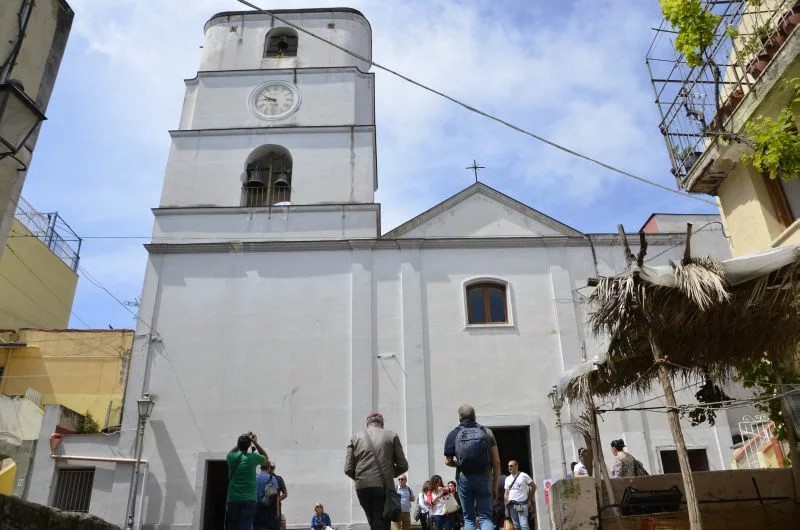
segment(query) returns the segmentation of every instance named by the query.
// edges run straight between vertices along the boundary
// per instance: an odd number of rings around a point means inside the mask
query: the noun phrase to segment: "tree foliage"
[[[782,109],[776,118],[759,115],[748,123],[745,130],[752,143],[753,153],[744,155],[743,160],[751,162],[758,169],[769,174],[770,178],[774,179],[780,177],[784,180],[792,180],[800,176],[800,138],[797,127],[797,115],[793,112],[792,107],[800,102],[800,78],[795,78],[786,82],[794,89],[795,93],[789,106]]]
[[[91,434],[98,433],[100,429],[98,422],[93,418],[92,414],[88,411],[86,411],[81,420],[78,426],[77,433],[80,434]]]
[[[697,67],[703,63],[702,55],[705,49],[713,43],[715,36],[714,30],[722,18],[703,8],[699,0],[659,0],[664,18],[677,32],[675,43],[676,50],[684,54],[688,65]]]
[[[771,398],[781,393],[781,389],[777,384],[778,379],[784,384],[800,384],[800,377],[793,369],[778,365],[772,361],[764,354],[761,358],[747,361],[738,368],[740,382],[745,388],[752,389],[756,398]],[[775,425],[775,434],[780,440],[785,440],[787,435],[786,426],[781,410],[779,399],[772,399],[755,404],[757,409],[767,414]]]

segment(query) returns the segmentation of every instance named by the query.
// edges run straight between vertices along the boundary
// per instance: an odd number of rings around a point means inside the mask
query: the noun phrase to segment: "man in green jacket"
[[[267,461],[267,455],[263,448],[258,444],[256,435],[249,433],[239,437],[236,445],[227,455],[227,461],[229,482],[227,492],[226,530],[251,530],[256,510],[256,469],[263,463]],[[248,451],[252,444],[259,453]]]

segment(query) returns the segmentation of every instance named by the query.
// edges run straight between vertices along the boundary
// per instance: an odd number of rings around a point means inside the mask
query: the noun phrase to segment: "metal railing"
[[[742,0],[700,0],[703,8],[721,17],[714,31],[714,42],[702,52],[703,64],[689,67],[683,54],[676,52],[674,45],[676,34],[666,21],[662,22],[647,53],[646,61],[661,118],[659,127],[665,138],[672,166],[672,172],[680,187],[703,151],[717,135],[712,133],[721,130],[743,98],[755,87],[761,74],[795,27],[787,22],[788,17],[800,12],[800,0],[764,0],[757,6]]]
[[[58,469],[58,475],[53,504],[54,507],[64,511],[87,513],[89,509],[95,470],[94,468],[74,469],[62,469]]]
[[[41,241],[57,256],[75,272],[78,268],[82,241],[57,212],[43,213],[38,211],[21,196],[17,204],[15,218],[27,228],[36,237]]]
[[[284,185],[274,186],[259,186],[247,185],[242,188],[241,206],[250,207],[277,206],[290,205],[292,188]]]

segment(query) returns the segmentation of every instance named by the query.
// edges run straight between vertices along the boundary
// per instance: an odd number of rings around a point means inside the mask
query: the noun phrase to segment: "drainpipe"
[[[70,455],[61,455],[51,454],[50,457],[54,460],[75,460],[97,462],[136,464],[137,460],[133,458],[111,457],[98,457],[92,456]],[[141,464],[148,464],[147,460],[141,460]]]

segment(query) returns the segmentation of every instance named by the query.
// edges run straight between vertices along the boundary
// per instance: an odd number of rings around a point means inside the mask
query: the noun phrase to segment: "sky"
[[[216,12],[250,9],[234,0],[68,0],[76,15],[22,195],[39,211],[57,211],[82,238],[81,271],[71,322],[72,327],[132,328],[136,321],[120,302],[133,301],[140,295],[147,255],[143,247],[154,225],[151,208],[157,207],[170,143],[168,130],[177,128],[187,79],[194,77],[199,64],[204,24]],[[406,0],[400,1],[252,0],[263,9],[340,6],[358,8],[372,24],[374,61],[557,143],[675,189],[644,57],[661,18],[657,0]],[[381,203],[383,233],[473,184],[472,161],[486,167],[478,174],[482,182],[582,232],[615,232],[618,222],[636,232],[652,212],[716,213],[715,207],[651,187],[558,150],[375,68],[379,190],[375,200]],[[93,277],[105,290],[87,280]]]

